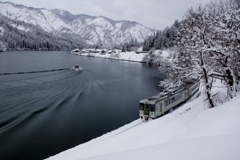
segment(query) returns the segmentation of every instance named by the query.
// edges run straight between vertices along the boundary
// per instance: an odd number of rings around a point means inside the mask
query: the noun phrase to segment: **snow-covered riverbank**
[[[201,96],[193,101],[187,103],[181,107],[166,115],[158,119],[144,123],[139,119],[112,132],[71,149],[49,158],[52,160],[67,160],[88,159],[105,160],[120,159],[131,160],[140,159],[138,160],[153,159],[177,160],[181,159],[188,160],[216,160],[240,160],[240,154],[239,150],[240,146],[240,94],[238,96],[222,105],[212,109],[205,109],[203,102],[203,97]]]
[[[127,61],[134,62],[143,62],[143,58],[147,55],[148,55],[148,53],[144,53],[128,52],[122,52],[119,50],[115,50],[114,52],[110,52],[104,51],[104,53],[100,53],[102,52],[100,51],[93,53],[86,51],[83,52],[85,53],[75,52],[71,52],[72,54],[84,56],[94,57],[99,58],[103,58],[117,60]]]

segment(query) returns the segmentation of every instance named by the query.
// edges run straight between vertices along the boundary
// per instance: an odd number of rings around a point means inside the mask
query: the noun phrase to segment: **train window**
[[[172,98],[172,103],[176,102],[175,101],[175,97]]]
[[[144,104],[142,103],[139,104],[139,109],[142,110],[144,110]]]
[[[165,103],[165,107],[169,105],[169,100],[167,100],[163,103]]]
[[[153,111],[151,112],[155,111],[155,105],[149,105],[150,109],[150,111]]]
[[[175,98],[176,102],[178,99],[178,94]]]
[[[167,101],[164,102],[166,108],[167,105]]]
[[[180,93],[178,96],[178,97],[177,101],[178,100],[182,98]]]
[[[198,84],[197,84],[193,86],[192,89],[193,90],[195,90],[198,86]]]

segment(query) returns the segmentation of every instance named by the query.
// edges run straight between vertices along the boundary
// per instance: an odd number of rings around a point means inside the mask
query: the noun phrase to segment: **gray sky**
[[[166,27],[172,25],[176,19],[181,20],[185,13],[188,8],[193,7],[195,8],[198,4],[205,4],[211,1],[209,0],[7,0],[16,4],[21,4],[30,7],[52,9],[61,9],[66,10],[73,14],[85,14],[95,16],[104,16],[110,18],[114,20],[126,20],[135,21],[140,23],[149,28],[158,29],[162,30]],[[4,0],[0,0],[0,1],[4,2]]]

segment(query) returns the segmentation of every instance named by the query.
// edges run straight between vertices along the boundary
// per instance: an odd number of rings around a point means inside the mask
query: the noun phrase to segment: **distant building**
[[[103,49],[100,53],[100,55],[106,55],[106,51],[104,50]]]
[[[136,51],[136,54],[140,54],[149,53],[148,51]]]

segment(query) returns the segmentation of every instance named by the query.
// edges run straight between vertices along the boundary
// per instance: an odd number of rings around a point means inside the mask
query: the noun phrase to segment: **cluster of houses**
[[[75,49],[71,51],[70,50],[70,54],[76,54],[80,55],[85,54],[97,54],[104,55],[109,54],[118,53],[121,51],[117,49],[85,49],[81,50],[79,49]]]

